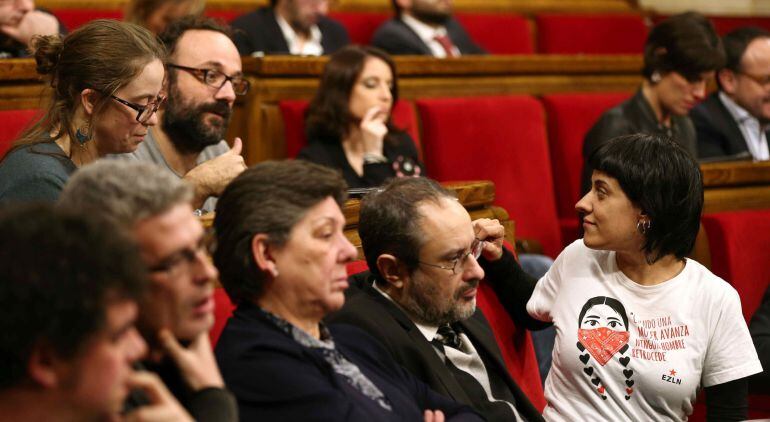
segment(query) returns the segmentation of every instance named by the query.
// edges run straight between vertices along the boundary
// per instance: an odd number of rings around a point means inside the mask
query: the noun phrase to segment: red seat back
[[[216,287],[214,291],[215,309],[214,313],[215,319],[213,324],[209,332],[209,337],[213,348],[215,346],[223,330],[228,319],[232,316],[235,306],[230,300],[223,287]]]
[[[0,158],[2,158],[24,129],[32,123],[34,119],[38,114],[39,110],[31,109],[33,110],[0,110]]]
[[[365,45],[369,44],[374,33],[381,24],[392,17],[392,13],[374,12],[347,12],[337,11],[329,13],[329,17],[341,23],[347,30],[351,43]]]
[[[249,12],[241,10],[220,9],[207,9],[204,14],[208,17],[221,20],[228,23],[232,21],[236,18]]]
[[[440,181],[477,180],[492,180],[496,186],[495,202],[505,208],[516,223],[517,237],[536,239],[540,241],[546,254],[555,257],[562,248],[554,199],[550,160],[546,137],[544,113],[541,104],[531,96],[486,97],[425,99],[416,102],[422,125],[422,138],[424,159],[430,177]]]
[[[649,30],[641,16],[632,14],[543,14],[536,17],[536,23],[538,38],[538,52],[548,54],[641,54]]]
[[[553,179],[558,182],[555,187],[556,201],[563,243],[568,244],[578,238],[578,218],[574,207],[580,196],[582,167],[583,163],[582,152],[583,141],[586,134],[603,112],[628,98],[630,93],[582,93],[568,94],[548,94],[542,97],[547,117]]]
[[[770,210],[744,210],[703,215],[702,221],[708,237],[712,263],[711,269],[715,274],[729,282],[739,293],[745,319],[748,323],[761,302],[764,293],[770,283],[770,223]]]
[[[53,9],[52,12],[65,26],[70,32],[91,21],[97,19],[109,19],[122,20],[124,15],[123,10],[118,9],[86,8],[63,8],[61,9]]]
[[[770,31],[770,17],[750,17],[714,16],[710,18],[716,30],[720,35],[724,35],[729,32],[740,27],[753,26],[762,28],[766,30]]]
[[[279,102],[279,106],[283,120],[287,157],[294,158],[307,143],[304,124],[304,115],[308,105],[308,100],[287,100]],[[420,139],[418,135],[418,127],[413,105],[407,101],[399,100],[395,105],[392,111],[392,119],[395,126],[405,131],[412,137],[419,151],[420,147]]]
[[[531,26],[527,19],[519,15],[507,13],[498,14],[480,13],[459,13],[455,16],[475,42],[491,54],[534,54],[534,45]]]

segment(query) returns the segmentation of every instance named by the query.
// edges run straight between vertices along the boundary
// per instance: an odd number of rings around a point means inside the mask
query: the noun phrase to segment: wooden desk
[[[485,218],[497,219],[506,227],[506,240],[514,245],[515,241],[514,233],[515,229],[514,221],[510,221],[506,209],[493,205],[495,194],[495,185],[490,181],[470,181],[468,182],[458,182],[444,183],[443,185],[456,193],[460,202],[468,211],[472,219]],[[358,222],[360,203],[359,199],[350,199],[345,204],[343,210],[346,220],[345,233],[348,239],[358,250],[359,260],[364,258],[360,239],[358,235]],[[201,217],[201,221],[207,228],[213,225],[214,214],[210,213]]]
[[[701,165],[704,181],[704,213],[745,209],[770,209],[770,161],[756,162],[744,161],[740,162],[710,163]]]

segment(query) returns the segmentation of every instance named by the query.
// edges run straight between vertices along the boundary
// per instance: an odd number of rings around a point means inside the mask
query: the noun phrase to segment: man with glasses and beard
[[[524,307],[534,288],[534,284],[518,265],[511,253],[503,248],[504,227],[496,220],[484,219],[472,221],[468,213],[452,194],[429,178],[396,178],[379,191],[368,194],[360,203],[359,234],[370,271],[351,277],[351,285],[358,287],[341,310],[330,318],[330,322],[355,324],[380,340],[396,361],[436,391],[472,407],[490,421],[512,420],[542,421],[539,413],[509,374],[488,322],[475,304],[479,282],[483,277],[491,285],[517,325],[537,329],[546,325],[529,317]]]
[[[393,55],[429,55],[439,58],[486,53],[483,49],[476,45],[458,21],[452,18],[452,0],[392,0],[396,16],[379,27],[374,34],[371,44]]]
[[[243,77],[240,55],[232,41],[230,29],[210,19],[194,17],[188,17],[171,24],[160,37],[169,52],[167,86],[168,98],[164,107],[158,111],[160,123],[149,130],[145,140],[135,152],[119,156],[154,163],[165,168],[192,184],[195,190],[193,204],[200,212],[213,211],[217,197],[228,183],[247,167],[241,154],[242,144],[240,138],[235,138],[231,149],[224,139],[236,97],[248,93],[249,83]]]

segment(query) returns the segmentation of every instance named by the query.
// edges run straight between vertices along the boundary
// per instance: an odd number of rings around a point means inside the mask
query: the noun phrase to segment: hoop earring
[[[636,228],[639,233],[643,235],[647,235],[651,227],[651,222],[650,220],[640,219],[637,223]]]
[[[90,129],[87,123],[82,127],[77,128],[75,135],[76,140],[81,147],[85,147],[86,143],[87,143],[93,139],[90,135]]]
[[[659,71],[655,71],[651,74],[650,79],[650,81],[653,83],[658,83],[661,81],[662,77]]]

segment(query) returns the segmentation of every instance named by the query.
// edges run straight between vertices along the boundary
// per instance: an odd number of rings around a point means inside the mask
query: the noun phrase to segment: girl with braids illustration
[[[631,358],[622,358],[629,350],[628,343],[629,339],[628,320],[624,306],[616,299],[603,296],[598,296],[588,300],[581,310],[579,317],[578,341],[577,346],[581,354],[579,359],[585,366],[583,371],[588,377],[602,399],[606,400],[606,389],[598,375],[594,376],[594,369],[591,365],[590,357],[594,358],[599,365],[603,366],[618,352],[621,356],[620,361],[627,375],[625,400],[629,400],[633,391],[633,373],[628,366]]]
[[[556,334],[550,371],[545,381],[544,390],[547,405],[542,416],[548,421],[685,421],[692,413],[699,389],[704,388],[708,420],[735,421],[747,419],[747,377],[763,371],[741,310],[740,299],[734,288],[689,257],[699,230],[703,203],[702,177],[696,160],[674,141],[659,135],[638,134],[609,139],[592,154],[588,162],[593,170],[591,190],[575,205],[583,220],[584,237],[563,249],[545,276],[538,280],[525,308],[531,317],[554,324]],[[699,26],[703,19],[688,21],[693,15],[679,15],[676,25]]]

